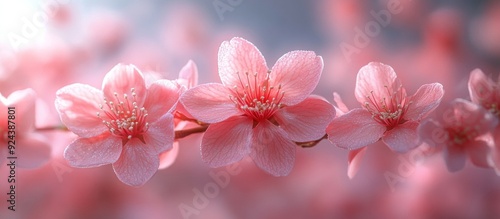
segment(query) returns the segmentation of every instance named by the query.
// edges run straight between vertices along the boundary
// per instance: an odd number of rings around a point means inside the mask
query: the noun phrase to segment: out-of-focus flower
[[[179,78],[175,81],[179,84],[184,87],[185,90],[189,89],[197,85],[198,81],[198,70],[195,62],[189,60],[187,64],[183,67],[179,73]],[[173,164],[178,154],[179,148],[178,142],[174,141],[172,149],[161,153],[160,156],[160,164],[159,169],[163,169],[168,167]],[[185,109],[181,103],[176,104],[176,112],[174,115],[174,129],[177,130],[183,129],[186,125],[187,122],[182,119],[184,118],[179,118],[177,113],[181,113],[184,117],[192,117]]]
[[[25,89],[23,90],[15,91],[6,98],[0,94],[0,118],[2,121],[0,125],[0,141],[2,145],[0,152],[0,161],[4,161],[6,157],[17,157],[16,163],[19,167],[30,168],[35,168],[44,164],[50,159],[51,153],[51,149],[44,136],[34,132],[35,124],[35,113],[36,93],[31,89]],[[10,111],[8,107],[14,107]],[[10,144],[13,148],[9,149]]]
[[[471,72],[468,84],[469,92],[472,102],[480,105],[487,110],[492,114],[498,118],[500,118],[500,79],[496,82],[492,79],[488,77],[479,69],[475,69]],[[497,172],[500,176],[500,126],[497,126],[493,132],[493,136],[495,144],[493,148],[492,154],[490,158],[493,166],[497,169]]]
[[[421,142],[416,131],[421,119],[425,117],[438,106],[444,93],[442,85],[438,83],[428,84],[421,86],[417,92],[412,96],[407,96],[406,91],[403,87],[392,67],[381,63],[375,63],[373,62],[361,68],[357,76],[355,92],[356,99],[361,103],[364,108],[354,109],[343,115],[333,120],[327,128],[327,133],[331,142],[338,147],[351,150],[355,150],[376,142],[381,139],[388,147],[397,152],[406,152],[418,146]]]
[[[472,101],[473,102],[482,106],[494,115],[500,118],[500,84],[487,77],[480,69],[475,69],[471,72],[468,84],[469,93]]]
[[[423,122],[418,129],[420,135],[425,142],[432,146],[444,146],[444,154],[447,166],[449,171],[457,171],[462,169],[465,165],[466,155],[468,155],[473,163],[478,166],[485,167],[489,167],[487,157],[490,151],[487,140],[479,138],[491,131],[498,123],[497,119],[480,106],[466,100],[460,99],[455,99],[451,104],[451,108],[444,112],[442,121],[428,120]]]
[[[166,80],[158,80],[147,87],[141,72],[135,66],[118,64],[105,76],[102,86],[102,91],[90,86],[82,84],[74,84],[61,88],[57,93],[55,104],[62,121],[68,129],[80,137],[66,148],[64,155],[71,165],[75,167],[95,167],[112,163],[117,177],[126,184],[134,186],[141,186],[152,177],[159,167],[159,153],[172,148],[174,137],[174,126],[173,111],[180,95],[181,90],[177,83]]]
[[[318,83],[323,67],[323,62],[321,57],[310,51],[292,51],[282,56],[269,71],[265,59],[257,48],[249,42],[241,38],[234,38],[221,44],[218,55],[219,75],[223,84],[213,83],[203,84],[186,91],[180,100],[188,112],[200,121],[211,124],[204,134],[201,145],[202,159],[212,167],[224,166],[238,161],[249,154],[257,166],[275,176],[283,176],[289,174],[294,164],[296,143],[317,140],[324,136],[326,127],[335,114],[333,106],[323,99],[310,94]]]

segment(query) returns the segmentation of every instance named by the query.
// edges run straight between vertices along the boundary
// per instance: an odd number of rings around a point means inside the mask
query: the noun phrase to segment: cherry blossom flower
[[[473,102],[482,106],[494,115],[500,117],[500,82],[495,82],[491,79],[486,76],[480,69],[475,69],[471,72],[468,84],[469,93],[472,101]]]
[[[64,156],[72,166],[85,168],[111,164],[117,176],[123,183],[134,186],[141,186],[154,175],[159,166],[159,154],[172,148],[174,137],[174,128],[173,111],[180,95],[181,90],[177,83],[166,80],[159,80],[146,87],[143,75],[135,66],[118,64],[105,76],[102,85],[102,91],[88,85],[80,84],[72,84],[62,88],[57,93],[57,97],[55,102],[56,108],[64,125],[79,137],[66,148]]]
[[[6,98],[0,94],[0,119],[2,120],[0,126],[0,142],[2,146],[0,150],[0,163],[3,163],[6,157],[16,157],[16,165],[25,168],[36,168],[46,163],[51,158],[51,148],[43,135],[35,132],[35,105],[37,97],[35,92],[31,89],[17,90],[11,94]],[[9,113],[8,107],[14,107],[12,113]],[[14,146],[11,151],[8,147],[10,145]],[[8,142],[12,140],[12,144]],[[8,117],[12,116],[10,120]]]
[[[357,76],[355,92],[356,99],[362,104],[363,108],[354,109],[335,119],[331,122],[327,129],[327,133],[331,142],[338,147],[351,150],[356,150],[381,140],[390,148],[394,151],[402,153],[410,150],[416,147],[421,143],[416,131],[421,119],[425,117],[438,106],[444,93],[442,85],[438,83],[428,84],[421,86],[413,96],[407,96],[406,92],[393,69],[389,66],[381,63],[372,62],[361,68]]]
[[[234,38],[229,41],[223,42],[219,49],[218,59],[219,75],[223,84],[213,83],[199,85],[185,92],[180,101],[185,107],[188,112],[201,122],[211,123],[202,139],[201,148],[202,159],[212,167],[220,167],[236,162],[249,155],[258,167],[275,176],[284,176],[289,174],[293,166],[295,158],[296,142],[305,142],[320,139],[325,135],[325,128],[334,116],[335,112],[332,105],[322,98],[309,95],[318,83],[323,67],[323,61],[321,57],[310,51],[292,51],[282,56],[269,71],[265,59],[257,48],[251,43],[241,38]]]
[[[489,78],[479,69],[475,69],[471,72],[468,84],[469,92],[472,102],[480,105],[488,111],[494,116],[500,119],[500,79],[496,82]],[[498,173],[500,173],[500,126],[497,126],[492,132],[494,139],[495,144],[490,158],[493,166],[496,168]]]
[[[191,88],[197,85],[198,81],[198,71],[195,61],[189,60],[187,64],[183,67],[179,73],[179,77],[176,82],[181,85],[186,90]],[[179,146],[178,141],[174,141],[172,149],[161,153],[160,156],[160,164],[159,169],[163,169],[168,167],[173,164],[178,154],[179,150]],[[183,129],[187,124],[182,118],[178,118],[177,113],[181,113],[184,116],[191,118],[192,116],[187,112],[182,104],[178,103],[176,106],[176,115],[174,115],[174,129],[177,130]]]
[[[490,152],[488,142],[483,136],[493,129],[498,123],[497,119],[480,106],[463,99],[456,99],[451,103],[451,107],[443,115],[442,121],[436,121],[431,119],[423,122],[418,129],[420,135],[425,142],[432,146],[444,146],[444,155],[446,162],[449,171],[458,171],[464,167],[467,154],[475,166],[485,167],[489,167],[487,160],[487,156]]]

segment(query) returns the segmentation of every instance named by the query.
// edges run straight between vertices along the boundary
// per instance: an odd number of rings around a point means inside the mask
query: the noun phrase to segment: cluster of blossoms
[[[211,167],[221,167],[237,162],[249,156],[259,168],[274,176],[287,176],[291,171],[295,161],[296,148],[313,146],[325,138],[335,146],[349,150],[349,176],[353,177],[367,146],[380,141],[396,153],[405,153],[425,143],[443,149],[450,172],[463,168],[466,153],[475,165],[500,169],[500,129],[498,123],[500,115],[500,84],[494,82],[477,69],[470,74],[469,87],[472,102],[456,98],[444,112],[442,121],[427,118],[439,106],[444,94],[443,85],[436,83],[423,85],[412,95],[408,95],[391,66],[373,62],[361,68],[357,76],[355,95],[362,107],[349,110],[338,95],[334,93],[335,106],[322,97],[311,94],[318,84],[323,68],[323,58],[310,51],[294,51],[284,54],[270,69],[259,50],[251,43],[241,38],[234,38],[220,45],[218,56],[218,72],[221,82],[197,85],[198,69],[192,60],[180,71],[178,80],[168,80],[149,77],[134,66],[119,64],[109,71],[104,78],[101,90],[84,84],[70,84],[57,91],[55,105],[64,126],[78,136],[64,151],[64,156],[71,166],[85,168],[111,164],[119,180],[128,185],[140,186],[147,182],[159,169],[166,168],[174,162],[179,149],[177,140],[191,134],[204,132],[201,143],[201,159]],[[32,134],[34,113],[26,109],[21,140],[28,142],[18,148],[32,145],[34,154],[49,154],[48,146]],[[3,107],[19,104],[30,105],[36,98],[31,89],[14,93],[7,98],[0,96]],[[47,155],[29,158],[34,161],[41,163]],[[5,138],[6,127],[1,126],[0,130]]]

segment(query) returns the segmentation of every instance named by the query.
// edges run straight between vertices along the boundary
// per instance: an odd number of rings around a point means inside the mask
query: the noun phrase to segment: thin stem
[[[68,131],[70,130],[66,127],[61,125],[61,126],[44,127],[40,128],[35,128],[35,131],[57,131],[55,130],[64,131]]]
[[[196,123],[201,125],[200,126],[194,128],[182,130],[175,131],[175,140],[180,139],[196,133],[201,133],[205,132],[208,128],[210,124],[202,123],[196,120],[192,121]],[[324,139],[328,139],[326,133],[324,136],[319,139],[313,141],[305,142],[295,142],[297,145],[303,148],[310,148],[315,146],[321,141]],[[61,125],[61,126],[44,127],[34,129],[37,131],[68,131],[70,130],[66,127]],[[193,120],[191,119],[190,119],[181,114],[179,115],[181,115],[185,118],[189,121]]]
[[[321,141],[324,139],[327,139],[327,135],[325,134],[324,136],[319,139],[314,141],[304,142],[295,142],[297,145],[303,148],[310,148],[315,146]]]
[[[174,116],[179,119],[185,121],[187,121],[199,124],[200,125],[205,125],[205,123],[203,123],[195,119],[190,118],[181,113],[177,111],[176,111]]]
[[[206,131],[209,126],[208,125],[204,125],[199,127],[188,129],[175,131],[175,139],[180,139],[188,136],[192,134],[198,133],[202,133]]]

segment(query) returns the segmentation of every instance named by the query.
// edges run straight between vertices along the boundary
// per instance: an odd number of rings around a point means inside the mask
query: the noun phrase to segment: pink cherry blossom
[[[111,164],[118,178],[126,184],[134,186],[141,186],[154,175],[159,166],[159,154],[172,148],[174,137],[174,126],[173,111],[180,95],[180,88],[177,83],[166,80],[159,80],[146,87],[143,75],[135,66],[118,64],[103,78],[102,91],[88,85],[80,84],[72,84],[58,90],[55,105],[65,126],[79,137],[66,148],[64,156],[72,166],[85,168]]]
[[[179,73],[179,77],[176,81],[186,90],[191,88],[197,85],[198,81],[198,71],[195,61],[189,60],[187,64],[183,67]],[[179,150],[179,146],[178,141],[174,141],[172,149],[161,153],[160,156],[160,164],[159,169],[163,169],[168,167],[173,164],[178,154]],[[183,129],[187,124],[187,122],[178,117],[177,114],[174,117],[174,129],[177,130]],[[176,106],[176,113],[181,113],[184,116],[191,118],[192,116],[187,112],[182,104],[178,103]]]
[[[35,105],[37,98],[36,93],[31,89],[17,90],[11,94],[6,98],[0,94],[0,117],[1,121],[0,128],[0,143],[2,146],[0,150],[0,163],[3,163],[6,157],[16,157],[15,161],[17,166],[25,168],[35,168],[44,164],[50,159],[51,153],[51,149],[45,137],[35,131]],[[13,113],[9,114],[8,111],[8,107],[14,107]],[[10,144],[14,146],[13,150],[7,149]],[[9,141],[13,141],[15,143],[9,144]],[[8,116],[13,116],[10,121]]]
[[[471,72],[468,84],[469,92],[472,102],[480,105],[488,111],[493,115],[500,119],[500,80],[495,81],[488,77],[479,69],[475,69]],[[500,170],[500,126],[497,126],[492,132],[494,139],[494,144],[493,151],[490,158],[493,166]]]
[[[372,62],[361,68],[357,76],[355,92],[356,99],[360,102],[363,108],[354,109],[341,116],[334,119],[330,124],[327,129],[330,141],[335,145],[341,148],[352,150],[356,150],[381,140],[390,148],[394,151],[403,153],[416,147],[421,143],[416,131],[421,119],[425,117],[438,106],[444,93],[442,85],[438,83],[428,84],[421,86],[413,96],[407,96],[406,91],[403,87],[392,67],[381,63]]]
[[[500,80],[496,82],[489,78],[479,69],[476,69],[471,72],[468,84],[469,91],[472,102],[473,102],[482,106],[496,116],[500,118]]]
[[[490,152],[488,142],[483,136],[493,129],[498,123],[497,119],[480,106],[463,99],[456,99],[451,103],[451,107],[444,113],[442,121],[428,120],[423,122],[418,129],[420,135],[425,142],[432,146],[444,146],[444,154],[447,166],[449,171],[458,171],[464,167],[467,154],[475,165],[483,167],[489,167],[487,157]]]
[[[326,127],[335,114],[334,107],[322,98],[310,95],[318,83],[323,67],[323,62],[321,57],[310,51],[292,51],[282,56],[270,70],[267,66],[266,61],[258,49],[251,43],[241,38],[234,38],[221,44],[218,55],[219,75],[223,84],[213,83],[199,85],[185,92],[180,101],[185,107],[187,111],[197,119],[205,123],[211,123],[203,137],[201,145],[202,159],[212,167],[220,167],[236,162],[249,155],[258,167],[275,176],[284,176],[289,174],[294,164],[296,144],[293,142],[303,142],[317,140],[324,136]]]

